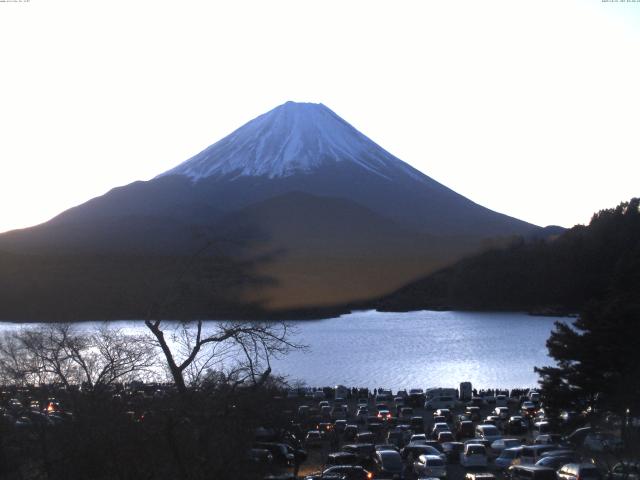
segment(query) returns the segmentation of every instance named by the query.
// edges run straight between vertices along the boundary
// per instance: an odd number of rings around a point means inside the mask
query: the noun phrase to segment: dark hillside
[[[587,301],[604,297],[615,282],[631,283],[640,287],[638,269],[629,268],[630,265],[640,265],[640,223],[639,200],[635,198],[614,208],[600,211],[593,216],[588,226],[576,226],[552,240],[516,240],[508,248],[491,250],[464,259],[454,265],[404,287],[379,301],[377,307],[383,310],[408,310],[430,308],[525,310],[541,313],[578,311]]]

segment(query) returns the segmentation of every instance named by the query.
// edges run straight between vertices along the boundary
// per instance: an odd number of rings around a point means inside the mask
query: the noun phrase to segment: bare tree
[[[154,336],[165,358],[168,369],[179,392],[185,394],[189,385],[197,384],[203,377],[203,373],[213,370],[224,373],[226,378],[235,384],[262,385],[271,373],[271,359],[287,353],[293,349],[305,348],[291,340],[291,327],[285,322],[217,322],[206,325],[212,327],[206,329],[202,320],[180,323],[178,328],[179,332],[168,339],[166,335],[168,331],[161,320],[148,320],[144,323]]]
[[[36,384],[60,382],[68,387],[75,384],[84,384],[92,388],[102,386],[129,379],[133,376],[138,378],[152,372],[156,362],[156,353],[153,348],[143,336],[126,334],[120,330],[103,327],[90,333],[86,333],[79,331],[68,324],[54,324],[36,328],[27,328],[7,334],[0,341],[0,366],[15,383]]]

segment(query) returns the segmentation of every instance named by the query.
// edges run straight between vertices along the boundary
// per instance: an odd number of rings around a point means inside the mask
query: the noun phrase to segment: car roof
[[[435,460],[442,461],[442,459],[440,456],[436,455],[427,454],[424,454],[419,456],[419,458],[425,457],[425,460]]]
[[[533,465],[525,465],[519,464],[521,465],[515,465],[511,467],[511,468],[523,470],[541,470],[548,471],[550,470],[556,472],[553,468],[541,466]]]
[[[568,463],[563,466],[568,466],[572,468],[576,468],[585,469],[585,468],[592,469],[597,469],[596,465],[595,465],[591,463],[584,463],[586,462],[581,463],[571,462],[573,463]]]
[[[525,445],[524,447],[528,449],[539,450],[550,449],[557,448],[557,446],[555,445],[535,444],[533,445]]]
[[[383,456],[399,456],[400,454],[395,450],[378,450],[376,454],[382,457]]]

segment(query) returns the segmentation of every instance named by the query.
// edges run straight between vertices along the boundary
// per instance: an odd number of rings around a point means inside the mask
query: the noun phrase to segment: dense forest
[[[602,210],[594,214],[588,226],[578,225],[551,239],[515,240],[506,248],[497,248],[463,259],[454,265],[408,285],[375,303],[379,310],[407,310],[442,308],[470,309],[523,310],[538,313],[566,313],[579,311],[587,302],[605,297],[616,284],[624,283],[627,287],[640,293],[640,222],[639,199],[635,198],[614,208]]]

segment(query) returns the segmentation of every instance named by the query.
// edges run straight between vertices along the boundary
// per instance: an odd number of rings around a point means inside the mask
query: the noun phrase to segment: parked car
[[[533,402],[529,401],[524,401],[521,407],[521,413],[523,417],[534,417],[536,413],[537,409],[537,407]]]
[[[343,452],[335,452],[328,454],[326,462],[327,465],[335,466],[336,465],[353,465],[357,463],[358,459],[354,453],[341,451]]]
[[[375,434],[371,432],[359,432],[356,436],[356,442],[359,443],[366,443],[371,444],[375,443]]]
[[[602,476],[596,465],[589,463],[568,463],[561,467],[557,472],[557,480],[602,480]],[[550,459],[554,457],[546,457]]]
[[[537,435],[547,434],[551,433],[551,426],[549,422],[547,421],[536,421],[533,425],[533,432],[532,432],[534,436]]]
[[[544,456],[534,464],[537,466],[541,466],[551,468],[557,470],[567,464],[573,463],[579,461],[578,456],[572,456],[557,455],[553,456]]]
[[[488,455],[491,446],[491,442],[488,440],[481,439],[477,438],[471,438],[473,439],[469,439],[464,442],[465,445],[470,444],[479,444],[485,447]]]
[[[265,449],[271,453],[273,458],[273,463],[284,466],[288,466],[293,464],[296,452],[291,446],[283,443],[261,442],[257,442],[254,446],[254,448]]]
[[[571,445],[578,447],[583,445],[585,439],[588,435],[595,431],[590,427],[583,427],[575,430],[572,433],[565,437],[565,441]]]
[[[495,415],[489,415],[485,417],[485,418],[482,422],[483,424],[492,425],[496,426],[497,428],[501,423],[501,418]]]
[[[623,446],[623,443],[621,439],[611,434],[605,433],[591,432],[586,435],[583,441],[582,446],[587,449],[596,452],[616,452],[622,450]]]
[[[520,446],[523,442],[519,439],[515,438],[501,438],[496,440],[491,443],[491,452],[499,455],[504,449],[516,447]]]
[[[534,444],[561,444],[563,440],[561,434],[542,434],[535,437]]]
[[[338,465],[340,466],[333,466],[326,469],[322,472],[322,478],[326,478],[329,476],[334,475],[338,476],[339,475],[345,480],[369,480],[373,478],[373,473],[367,470],[360,466]]]
[[[438,434],[437,440],[439,444],[454,442],[455,438],[452,432],[448,431],[440,431]]]
[[[338,433],[343,433],[347,425],[347,421],[342,419],[334,421],[334,428],[337,434]]]
[[[395,429],[388,432],[386,439],[387,443],[395,445],[400,448],[404,447],[407,442],[406,441],[405,433],[401,430]]]
[[[509,416],[509,411],[508,407],[504,406],[499,406],[494,409],[494,414],[504,420],[508,419],[510,415]]]
[[[544,458],[554,456],[570,456],[579,457],[579,455],[576,451],[571,449],[558,447],[558,449],[554,449],[543,452],[539,457]]]
[[[555,449],[557,451],[558,447],[554,445],[528,445],[523,447],[520,457],[520,464],[525,465],[533,465],[541,458],[544,453]]]
[[[356,421],[359,423],[365,423],[369,414],[368,408],[366,407],[360,407],[356,412]]]
[[[377,415],[378,419],[384,421],[388,421],[392,418],[392,414],[389,410],[381,409],[379,409]]]
[[[412,461],[416,459],[421,455],[434,455],[440,457],[444,461],[446,461],[446,457],[445,453],[441,452],[435,448],[429,445],[421,444],[409,444],[401,450],[401,457],[405,460]]]
[[[452,414],[450,409],[444,408],[440,408],[442,409],[437,409],[434,413],[434,417],[439,416],[444,417],[446,422],[448,422],[452,420]]]
[[[476,406],[468,406],[465,411],[465,415],[468,416],[471,421],[480,421],[481,417],[481,414],[480,407]]]
[[[505,426],[505,433],[510,434],[514,434],[519,435],[527,432],[528,428],[528,424],[526,420],[521,416],[511,416],[507,422]]]
[[[354,441],[357,437],[357,435],[359,431],[359,429],[357,425],[350,424],[345,427],[343,434],[344,439],[347,441]]]
[[[486,472],[469,472],[465,474],[464,480],[494,480],[497,478],[492,473]]]
[[[625,461],[615,464],[609,473],[608,478],[611,480],[640,480],[640,461]]]
[[[499,456],[494,460],[494,464],[496,468],[501,470],[505,470],[514,464],[518,463],[522,450],[522,445],[517,447],[506,448],[501,451]]]
[[[399,452],[400,450],[396,445],[388,443],[383,443],[385,444],[375,444],[375,451],[389,450],[393,450]]]
[[[469,438],[474,436],[474,426],[473,422],[469,420],[461,421],[457,424],[456,431],[456,436],[458,440],[465,438]]]
[[[531,465],[513,465],[507,470],[506,477],[511,480],[556,480],[556,473],[554,469],[550,468]]]
[[[437,396],[432,398],[425,401],[424,408],[429,410],[446,409],[451,409],[455,407],[456,401],[453,396]]]
[[[485,424],[483,425],[478,425],[475,429],[475,434],[477,438],[484,440],[488,440],[489,442],[493,442],[498,439],[502,438],[502,435],[498,429],[495,425],[489,425]]]
[[[399,479],[403,479],[404,467],[400,454],[394,450],[382,450],[376,452],[374,460],[375,464],[376,474],[382,477],[387,477]]]
[[[467,468],[472,467],[487,467],[488,459],[485,446],[480,444],[470,443],[465,445],[465,449],[460,456],[460,463],[463,467]]]
[[[422,433],[424,430],[424,420],[422,416],[412,416],[409,423],[412,430],[417,433]]]
[[[342,451],[354,454],[357,458],[359,462],[366,462],[371,460],[375,454],[375,448],[373,444],[350,444],[342,446]]]
[[[413,415],[413,408],[409,407],[402,407],[400,411],[399,418],[404,421],[410,421]]]
[[[445,455],[446,455],[446,462],[456,464],[460,462],[460,455],[464,450],[464,444],[460,442],[446,442],[442,443],[442,447]]]
[[[409,405],[417,408],[423,405],[425,401],[425,397],[423,389],[410,389],[408,397],[408,401]]]
[[[432,438],[437,439],[439,433],[443,431],[449,431],[451,430],[448,424],[443,422],[434,423],[431,434]]]
[[[443,478],[447,476],[446,464],[439,456],[431,455],[420,455],[413,463],[413,471],[418,477],[439,478]]]
[[[311,430],[306,434],[304,443],[306,448],[321,447],[324,439],[320,431],[316,430]]]

